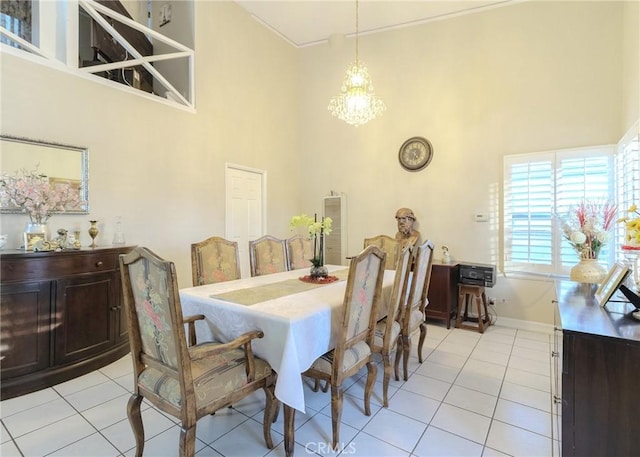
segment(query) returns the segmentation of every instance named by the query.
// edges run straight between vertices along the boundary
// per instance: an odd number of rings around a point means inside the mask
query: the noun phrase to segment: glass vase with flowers
[[[625,216],[616,221],[624,224],[625,232],[625,237],[623,249],[640,250],[640,212],[636,204],[632,204],[627,210]]]
[[[309,235],[313,240],[313,258],[309,259],[312,264],[309,275],[313,278],[323,278],[328,276],[328,270],[324,264],[324,238],[331,233],[332,219],[329,217],[322,217],[319,221],[316,213],[313,218],[305,214],[302,214],[297,216],[293,216],[290,222],[290,228],[293,229],[300,227],[305,227]]]
[[[37,169],[32,171],[21,169],[13,175],[3,174],[0,178],[0,204],[4,207],[14,207],[29,215],[30,221],[24,230],[28,232],[43,232],[48,239],[47,222],[54,213],[63,212],[70,208],[77,207],[80,203],[80,190],[69,183],[52,183],[47,175],[40,173]]]
[[[603,280],[607,272],[606,268],[597,262],[602,248],[610,240],[609,232],[615,219],[618,206],[608,201],[601,202],[583,201],[571,209],[565,217],[561,217],[563,236],[579,256],[579,263],[572,268],[570,276],[573,281],[592,283],[598,283]]]

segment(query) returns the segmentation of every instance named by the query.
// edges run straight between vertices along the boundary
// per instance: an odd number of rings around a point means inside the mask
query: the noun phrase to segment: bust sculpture
[[[396,239],[400,241],[403,247],[411,244],[415,246],[421,244],[421,236],[420,232],[414,229],[414,225],[416,218],[412,210],[408,208],[401,208],[397,210],[395,217],[397,222],[398,231],[395,236]]]

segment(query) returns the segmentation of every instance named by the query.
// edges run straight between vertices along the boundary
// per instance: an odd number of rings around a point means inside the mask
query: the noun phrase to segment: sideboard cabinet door
[[[51,284],[48,280],[41,282],[15,283],[2,286],[0,299],[2,303],[0,321],[0,354],[2,361],[1,380],[6,379],[39,371],[49,366],[50,343],[50,304]]]
[[[57,320],[54,333],[55,349],[55,363],[58,365],[90,357],[108,350],[114,344],[116,337],[115,332],[119,310],[118,289],[114,274],[110,272],[83,277],[70,278],[57,281],[57,297],[55,303],[56,311],[55,315]]]

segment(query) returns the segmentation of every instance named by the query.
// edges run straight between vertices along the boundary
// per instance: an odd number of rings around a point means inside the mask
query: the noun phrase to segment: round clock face
[[[426,167],[431,161],[433,154],[432,146],[429,141],[421,137],[413,137],[404,142],[399,151],[399,161],[402,167],[411,171],[417,171]]]

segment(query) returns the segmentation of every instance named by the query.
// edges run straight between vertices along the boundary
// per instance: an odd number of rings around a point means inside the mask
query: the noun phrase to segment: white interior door
[[[249,240],[254,240],[263,235],[266,224],[266,210],[265,205],[266,185],[266,172],[233,165],[226,164],[226,207],[225,238],[238,242],[242,277],[250,276],[248,245]]]

